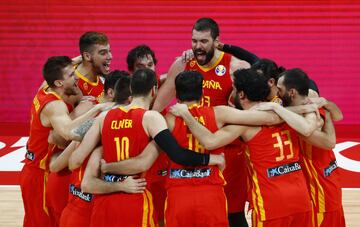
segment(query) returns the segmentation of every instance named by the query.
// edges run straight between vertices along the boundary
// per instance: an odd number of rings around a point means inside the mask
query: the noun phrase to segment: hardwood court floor
[[[2,185],[0,188],[0,227],[18,227],[22,226],[23,217],[24,213],[21,195],[19,186],[11,186],[7,187]],[[348,227],[360,227],[360,189],[344,189],[343,192],[343,202],[345,214],[346,223]]]

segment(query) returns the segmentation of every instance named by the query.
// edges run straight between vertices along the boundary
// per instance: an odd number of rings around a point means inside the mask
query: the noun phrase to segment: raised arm
[[[177,75],[185,69],[185,63],[182,62],[181,58],[177,58],[173,64],[171,66],[167,74],[167,77],[165,81],[160,88],[156,99],[152,109],[160,112],[163,111],[175,96],[175,79]]]
[[[220,42],[218,42],[217,48],[220,50],[230,54],[236,57],[236,58],[244,60],[250,63],[251,65],[260,59],[256,56],[256,55],[248,51],[247,50],[237,46],[228,44],[224,44]]]
[[[330,150],[334,148],[336,144],[336,135],[335,130],[329,111],[326,111],[326,117],[324,125],[321,130],[319,129],[314,131],[311,135],[307,137],[303,137],[304,140],[309,143],[316,147],[322,148],[323,149]]]
[[[100,161],[102,157],[102,148],[98,146],[92,153],[89,160],[85,170],[83,179],[81,185],[81,190],[86,193],[101,194],[122,191],[129,193],[141,193],[145,190],[146,184],[145,179],[135,179],[131,176],[127,177],[124,181],[120,182],[108,182],[104,181],[99,178],[100,174]]]

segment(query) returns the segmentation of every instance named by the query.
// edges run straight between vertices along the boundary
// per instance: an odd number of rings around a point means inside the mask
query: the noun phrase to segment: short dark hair
[[[136,71],[135,72],[132,76],[130,85],[132,96],[136,97],[137,96],[146,96],[151,90],[154,86],[157,86],[157,80],[156,75],[154,71],[150,69],[140,69]]]
[[[237,93],[243,91],[249,101],[266,101],[266,99],[270,92],[270,89],[264,76],[259,75],[257,72],[251,69],[243,69],[239,70],[234,71],[234,84],[237,91]]]
[[[72,59],[67,56],[54,56],[49,58],[48,58],[44,66],[43,67],[43,76],[49,87],[55,87],[54,81],[64,79],[63,74],[63,69],[68,66],[72,64]]]
[[[130,85],[131,81],[131,77],[129,75],[121,74],[120,78],[117,81],[115,85],[115,95],[113,101],[117,103],[118,104],[124,104],[127,100],[130,95],[131,97]],[[120,71],[123,72],[125,71]]]
[[[178,99],[181,101],[197,101],[201,100],[202,94],[203,77],[199,72],[195,71],[184,71],[180,73],[176,77],[175,81],[176,93],[177,100]]]
[[[193,30],[200,31],[210,31],[211,35],[211,36],[214,40],[218,37],[220,32],[219,27],[217,23],[217,22],[210,18],[201,18],[197,20],[193,27]]]
[[[127,64],[129,72],[134,70],[135,63],[138,58],[146,57],[148,55],[152,56],[155,66],[157,63],[157,59],[156,59],[154,51],[152,51],[150,47],[146,45],[139,45],[129,51],[127,57]]]
[[[79,43],[80,53],[83,54],[83,52],[92,52],[92,46],[96,44],[105,45],[109,43],[108,37],[103,33],[99,32],[85,32],[80,38]]]
[[[251,67],[252,69],[256,71],[261,75],[265,76],[266,79],[269,80],[272,78],[274,79],[276,83],[277,83],[279,76],[279,74],[285,71],[285,68],[283,67],[278,67],[278,65],[273,61],[272,60],[263,58],[254,63]]]
[[[109,74],[105,76],[104,89],[105,94],[106,94],[109,88],[114,89],[115,87],[115,85],[118,80],[119,79],[123,77],[130,77],[130,74],[126,71],[115,70],[109,73]]]
[[[293,68],[295,69],[288,70],[279,75],[281,76],[280,77],[284,76],[284,85],[286,89],[287,90],[291,89],[295,89],[299,94],[299,95],[306,96],[308,95],[309,85],[310,84],[308,75],[302,70],[298,68]]]

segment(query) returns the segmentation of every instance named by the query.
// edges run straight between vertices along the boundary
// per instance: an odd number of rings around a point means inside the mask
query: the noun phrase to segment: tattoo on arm
[[[91,118],[93,119],[89,119],[83,123],[78,127],[73,130],[74,134],[75,134],[81,137],[82,139],[86,133],[90,128],[93,124],[95,120],[95,119]]]

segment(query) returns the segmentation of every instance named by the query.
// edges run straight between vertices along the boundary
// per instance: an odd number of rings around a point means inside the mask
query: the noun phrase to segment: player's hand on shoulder
[[[112,102],[106,102],[104,103],[100,103],[95,105],[95,109],[96,108],[100,111],[105,111],[109,110],[113,107],[114,103]]]
[[[280,106],[280,104],[272,102],[263,102],[259,103],[252,107],[251,110],[254,110],[265,111],[273,110],[277,107],[275,106]]]
[[[192,50],[193,49],[189,49],[184,51],[183,52],[181,56],[181,59],[183,63],[185,63],[189,61],[193,58],[194,58],[194,54]]]
[[[186,104],[182,104],[178,103],[176,104],[171,107],[170,108],[169,112],[176,116],[182,116],[186,113],[190,111],[188,111],[188,106]]]

